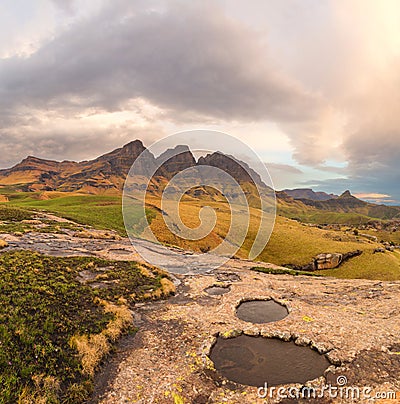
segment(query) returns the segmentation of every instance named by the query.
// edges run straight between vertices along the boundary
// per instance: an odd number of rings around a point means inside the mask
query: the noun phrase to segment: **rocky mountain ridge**
[[[29,156],[11,168],[0,170],[0,186],[10,186],[20,191],[48,191],[81,192],[97,194],[102,193],[118,193],[122,191],[125,180],[132,165],[141,153],[148,153],[140,162],[144,166],[139,168],[145,172],[155,172],[154,176],[169,180],[177,173],[191,167],[205,165],[217,167],[231,175],[240,183],[247,182],[254,182],[265,187],[259,175],[246,164],[232,157],[219,152],[208,154],[197,161],[187,146],[179,145],[172,149],[167,150],[156,158],[143,144],[140,140],[135,140],[111,152],[105,154],[93,160],[77,162],[71,161],[60,161],[48,160]]]
[[[294,189],[284,189],[283,192],[284,192],[288,195],[294,199],[298,200],[302,199],[306,199],[318,201],[324,201],[326,200],[338,198],[338,195],[325,193],[326,192],[314,191],[309,188],[298,188]]]

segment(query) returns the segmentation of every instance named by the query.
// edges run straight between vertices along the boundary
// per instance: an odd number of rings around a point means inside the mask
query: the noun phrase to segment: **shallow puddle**
[[[218,372],[228,380],[246,385],[262,387],[266,383],[270,386],[293,383],[303,383],[321,376],[330,365],[326,357],[308,347],[299,346],[291,342],[285,342],[278,339],[273,339],[241,335],[235,338],[228,339],[218,338],[210,353],[210,358]]]
[[[271,299],[272,300],[260,300],[246,301],[241,303],[237,308],[236,313],[237,317],[247,322],[256,323],[258,324],[271,322],[280,320],[284,318],[288,315],[288,311],[286,307],[282,305]]]
[[[108,250],[109,253],[117,255],[130,255],[134,253],[131,251],[126,250],[122,249],[112,249]]]
[[[224,287],[220,286],[209,286],[211,287],[207,287],[204,291],[210,295],[215,296],[222,295],[227,293],[230,292],[230,287],[228,286]]]

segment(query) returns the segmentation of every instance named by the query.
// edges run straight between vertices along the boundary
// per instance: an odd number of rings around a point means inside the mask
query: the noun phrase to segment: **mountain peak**
[[[177,173],[191,167],[195,166],[196,164],[195,158],[187,145],[178,145],[173,148],[168,149],[158,156],[156,160],[159,167],[155,175],[160,175],[170,179]]]
[[[354,197],[349,190],[347,190],[343,192],[340,196],[340,198],[354,198]]]
[[[123,146],[122,149],[135,147],[136,148],[144,148],[143,142],[141,140],[137,139],[132,141],[131,141]]]
[[[253,183],[264,186],[265,185],[262,180],[259,174],[251,168],[250,168],[248,164],[235,158],[235,157],[217,151],[208,155],[200,157],[197,164],[216,167],[224,171],[230,175],[238,182],[248,182]]]

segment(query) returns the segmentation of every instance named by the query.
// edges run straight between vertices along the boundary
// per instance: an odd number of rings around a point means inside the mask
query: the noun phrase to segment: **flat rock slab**
[[[105,239],[102,232],[91,229],[90,233],[91,237],[80,237],[80,232],[69,231],[61,233],[29,232],[17,237],[9,234],[0,234],[0,238],[8,243],[8,247],[1,251],[20,249],[30,250],[53,256],[93,256],[113,260],[126,260],[146,263],[142,256],[151,258],[156,257],[161,267],[173,274],[183,275],[202,274],[211,272],[221,259],[210,254],[195,254],[173,248],[169,248],[141,239],[137,239],[132,242],[127,238]],[[239,261],[243,267],[250,267],[258,264],[250,261]],[[272,265],[257,263],[266,267]],[[98,232],[98,238],[95,237]]]
[[[208,353],[216,335],[233,336],[241,332],[250,335],[274,336],[283,339],[295,339],[300,345],[310,345],[326,355],[337,367],[332,366],[326,375],[328,382],[334,384],[339,376],[347,376],[347,386],[371,387],[374,391],[400,391],[400,356],[394,353],[400,342],[400,282],[382,282],[362,280],[341,280],[330,278],[313,278],[298,276],[260,274],[244,269],[235,263],[235,267],[226,266],[225,270],[237,275],[241,279],[230,283],[231,292],[220,296],[210,296],[203,290],[219,281],[215,274],[183,277],[181,294],[167,301],[141,305],[134,310],[140,319],[139,332],[133,337],[130,347],[116,365],[107,384],[102,374],[101,385],[96,386],[97,395],[93,401],[105,404],[128,403],[224,403],[291,402],[277,399],[264,401],[259,398],[255,387],[236,385],[220,378],[207,358]],[[235,316],[236,305],[248,298],[262,299],[271,298],[286,305],[289,309],[289,315],[280,321],[264,324],[248,324]],[[312,381],[313,386],[319,386],[325,382],[325,377]],[[334,399],[323,398],[311,402],[339,402]]]

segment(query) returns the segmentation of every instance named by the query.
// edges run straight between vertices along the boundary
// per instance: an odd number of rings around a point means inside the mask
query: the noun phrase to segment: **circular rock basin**
[[[214,286],[216,285],[208,287],[207,288],[203,290],[210,295],[216,296],[225,294],[231,291],[229,286],[222,287],[224,286]]]
[[[272,339],[241,335],[234,338],[228,339],[218,338],[209,355],[217,371],[228,380],[245,385],[260,387],[266,383],[270,386],[293,383],[304,383],[321,376],[330,365],[326,357],[308,347],[295,345],[294,342],[285,342],[278,339]]]
[[[282,305],[271,299],[272,300],[255,300],[242,302],[237,308],[236,313],[237,317],[244,321],[258,324],[271,322],[280,320],[284,318],[288,315],[288,311],[286,307]]]

